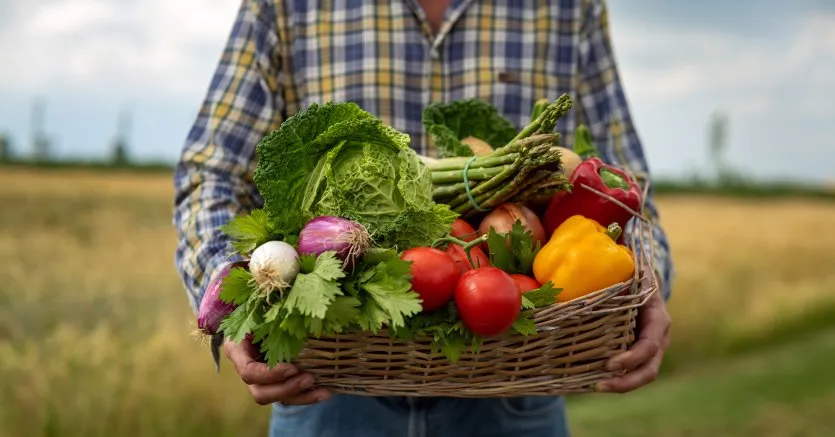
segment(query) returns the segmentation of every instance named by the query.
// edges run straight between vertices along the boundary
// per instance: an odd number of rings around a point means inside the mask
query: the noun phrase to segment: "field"
[[[171,224],[171,181],[169,175],[42,171],[3,168],[0,172],[0,284],[0,437],[63,436],[259,436],[265,433],[269,409],[255,405],[225,361],[220,375],[215,374],[208,349],[190,338],[193,317],[174,269],[175,232]],[[659,199],[663,222],[670,235],[678,271],[671,308],[673,343],[660,380],[643,390],[627,395],[590,395],[569,399],[574,435],[582,437],[830,436],[835,428],[835,245],[835,202],[786,198],[777,200],[665,195]]]

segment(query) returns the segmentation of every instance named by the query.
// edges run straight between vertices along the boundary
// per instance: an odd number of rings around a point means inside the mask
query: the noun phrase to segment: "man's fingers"
[[[626,370],[632,370],[646,363],[656,355],[663,351],[662,346],[663,340],[651,338],[642,338],[629,350],[611,359],[607,364],[607,369],[611,371]]]
[[[264,363],[254,361],[250,361],[240,368],[238,371],[242,381],[248,385],[271,384],[283,383],[289,378],[298,375],[299,371],[295,366],[288,364],[280,364],[271,369]]]
[[[239,343],[227,340],[223,347],[226,355],[233,364],[240,377],[247,385],[251,395],[256,403],[263,405],[279,402],[288,405],[302,405],[311,404],[328,399],[331,395],[329,391],[324,389],[310,390],[315,381],[313,376],[309,374],[301,374],[296,366],[289,364],[280,364],[271,369],[265,363],[257,361],[256,357],[258,351],[248,338]]]
[[[656,307],[645,308],[643,324],[638,341],[629,350],[610,359],[606,366],[609,371],[625,370],[631,370],[645,363],[657,354],[666,350],[669,344],[668,335],[671,322],[667,312]]]
[[[310,404],[327,399],[330,395],[329,391],[324,389],[308,390],[314,383],[314,378],[308,374],[295,376],[282,383],[277,384],[259,385],[251,385],[249,388],[251,394],[256,403],[263,405],[279,402],[288,405],[301,405]]]
[[[291,377],[299,373],[297,368],[290,364],[280,364],[271,369],[264,363],[256,361],[254,353],[255,349],[248,340],[245,340],[240,344],[229,341],[224,345],[225,352],[235,367],[243,382],[248,385],[259,384],[270,384],[282,382]]]
[[[636,389],[652,382],[657,378],[660,367],[663,360],[663,353],[659,353],[654,356],[647,363],[633,371],[626,374],[621,377],[611,379],[598,384],[597,391],[620,393],[625,393]]]
[[[653,308],[653,311],[649,314],[647,314],[647,319],[639,335],[640,338],[646,338],[655,339],[660,342],[667,338],[671,327],[671,319],[667,311],[661,308]]]

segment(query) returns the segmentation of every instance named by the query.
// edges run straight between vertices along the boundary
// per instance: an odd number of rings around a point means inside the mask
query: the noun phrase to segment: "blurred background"
[[[255,405],[225,361],[220,375],[215,375],[208,349],[189,337],[193,316],[173,266],[175,232],[171,225],[171,170],[207,86],[240,1],[236,0],[136,0],[129,2],[97,0],[3,0],[0,7],[0,223],[0,436],[253,436],[265,434],[269,409]],[[658,382],[630,395],[585,395],[568,399],[576,437],[660,436],[831,436],[835,431],[835,203],[835,2],[824,0],[701,1],[635,0],[609,2],[613,41],[633,114],[655,175],[662,221],[669,235],[677,271],[670,308],[673,320],[672,344]]]

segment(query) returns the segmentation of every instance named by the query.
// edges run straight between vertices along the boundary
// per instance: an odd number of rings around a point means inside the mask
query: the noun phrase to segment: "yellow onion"
[[[543,245],[546,243],[545,238],[545,232],[540,220],[533,211],[525,206],[514,203],[505,203],[500,205],[487,215],[481,222],[479,226],[479,234],[483,235],[488,233],[491,227],[496,233],[503,234],[510,233],[515,222],[520,221],[522,226],[533,234],[534,244],[538,241]]]

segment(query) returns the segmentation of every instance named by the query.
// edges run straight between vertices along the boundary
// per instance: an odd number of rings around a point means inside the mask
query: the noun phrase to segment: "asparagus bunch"
[[[427,160],[426,163],[432,174],[434,200],[448,205],[464,217],[494,208],[504,202],[544,202],[558,192],[570,189],[570,185],[563,174],[559,149],[561,134],[553,132],[558,120],[570,110],[572,103],[568,95],[563,95],[543,108],[538,116],[507,144],[488,154],[474,157],[455,157],[436,160]]]

